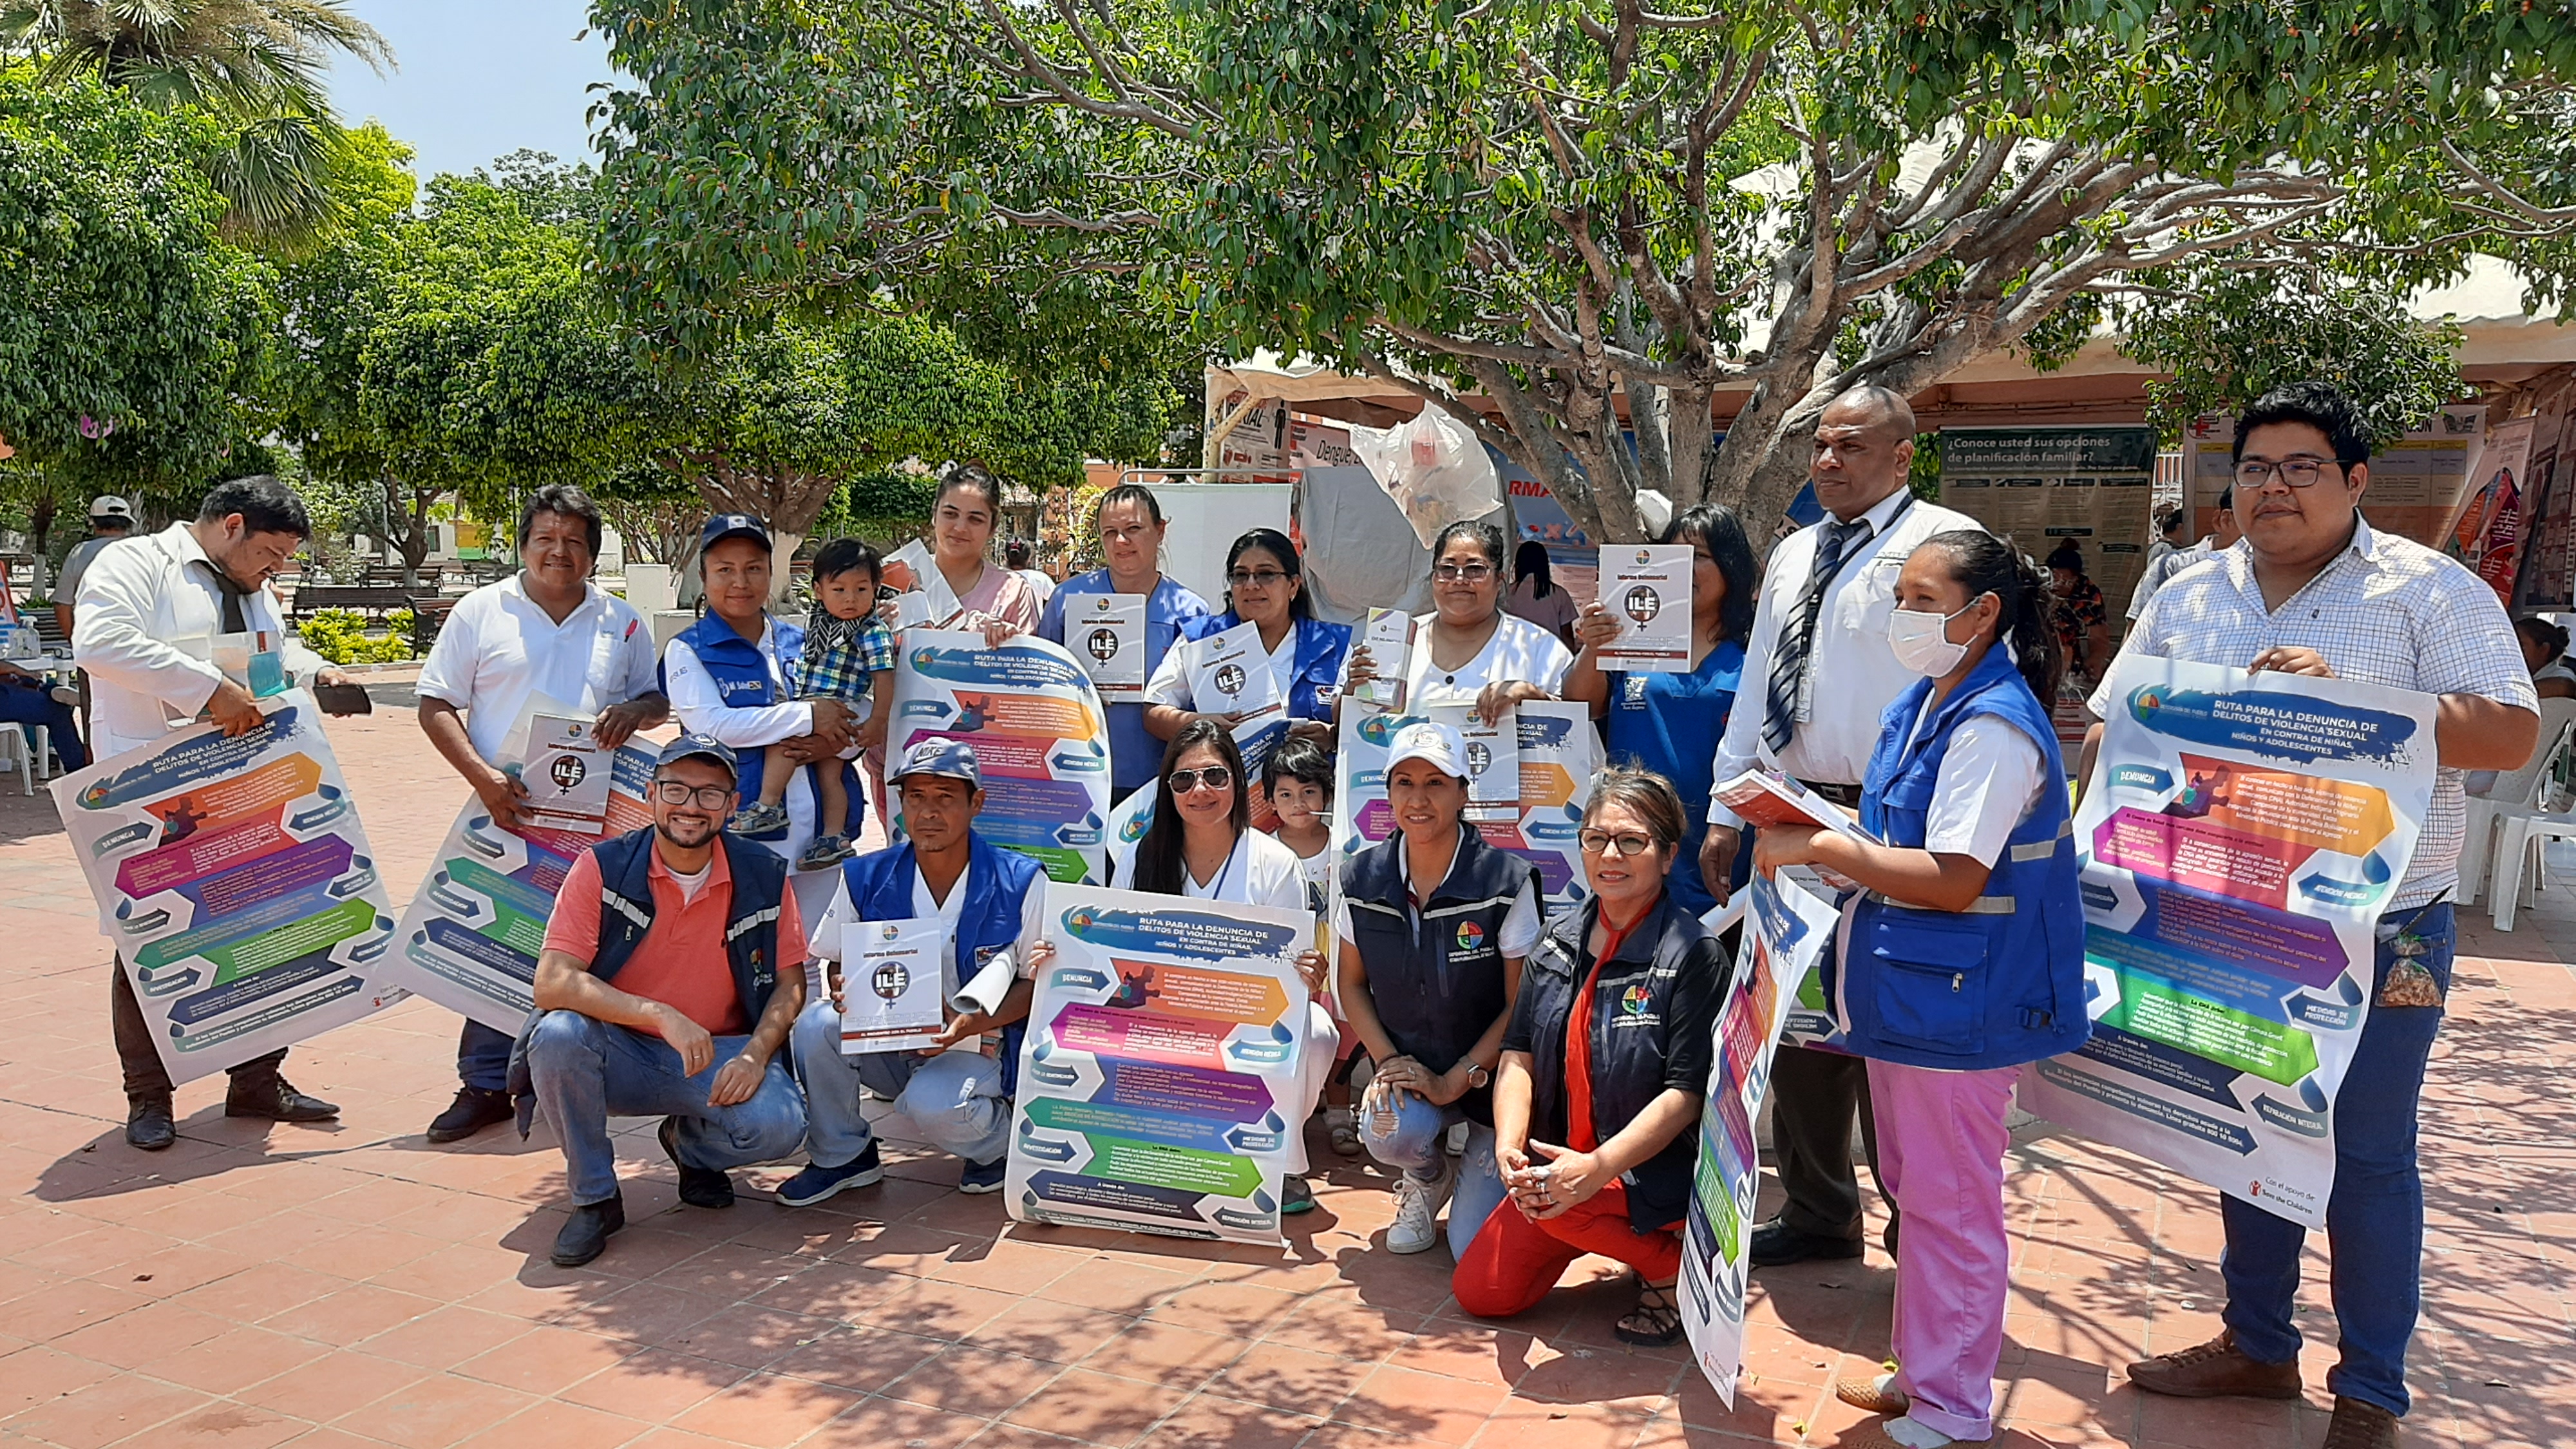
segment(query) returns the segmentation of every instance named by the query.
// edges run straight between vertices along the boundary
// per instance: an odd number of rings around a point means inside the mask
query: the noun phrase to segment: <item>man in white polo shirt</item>
[[[670,711],[659,688],[653,634],[635,607],[590,582],[603,534],[599,508],[580,488],[557,484],[538,488],[527,501],[517,532],[522,571],[468,594],[454,608],[418,677],[419,721],[428,739],[504,828],[519,824],[528,792],[501,764],[524,749],[524,738],[512,739],[534,701],[578,715],[595,715],[598,743],[613,750],[636,731],[663,723]],[[512,1036],[468,1019],[458,1045],[459,1092],[426,1131],[431,1143],[457,1142],[514,1114],[506,1083]]]

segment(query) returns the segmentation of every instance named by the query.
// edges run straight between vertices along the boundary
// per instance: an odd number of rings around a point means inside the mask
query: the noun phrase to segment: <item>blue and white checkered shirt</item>
[[[2150,599],[2123,644],[2121,652],[2241,667],[2274,646],[2316,650],[2340,678],[2423,693],[2477,695],[2538,713],[2538,699],[2506,613],[2493,589],[2455,560],[2400,536],[2378,534],[2359,518],[2346,551],[2276,610],[2266,610],[2249,545],[2244,541],[2175,572]],[[2462,770],[2441,767],[2408,871],[2387,910],[2423,905],[2457,884],[2466,815]],[[2107,683],[2088,701],[2095,717],[2103,717],[2111,702]]]

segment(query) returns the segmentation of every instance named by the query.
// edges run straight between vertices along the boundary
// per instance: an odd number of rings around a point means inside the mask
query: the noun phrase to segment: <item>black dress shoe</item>
[[[676,1119],[666,1117],[657,1133],[662,1148],[675,1165],[679,1180],[679,1197],[683,1203],[701,1208],[718,1209],[729,1208],[735,1202],[735,1191],[728,1175],[724,1171],[691,1167],[679,1158],[675,1139]]]
[[[271,1075],[248,1080],[235,1079],[228,1090],[225,1112],[228,1117],[266,1118],[282,1122],[314,1122],[335,1119],[339,1113],[337,1105],[301,1093],[281,1076]]]
[[[626,1225],[621,1196],[613,1196],[598,1203],[576,1206],[558,1235],[550,1255],[551,1262],[558,1267],[579,1267],[599,1257],[609,1237]]]
[[[171,1099],[167,1097],[129,1099],[129,1119],[125,1128],[125,1137],[130,1146],[143,1151],[166,1150],[175,1141],[175,1124]]]
[[[1783,1220],[1775,1219],[1754,1228],[1748,1247],[1748,1263],[1752,1268],[1778,1266],[1809,1260],[1853,1259],[1862,1256],[1864,1246],[1861,1240],[1806,1233],[1790,1227]]]
[[[488,1126],[511,1120],[514,1114],[514,1105],[508,1092],[470,1087],[460,1087],[451,1105],[435,1118],[425,1132],[426,1139],[434,1145],[465,1140]]]

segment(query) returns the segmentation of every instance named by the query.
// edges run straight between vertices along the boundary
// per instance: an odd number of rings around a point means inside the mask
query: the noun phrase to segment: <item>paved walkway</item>
[[[1639,1449],[1763,1442],[1831,1446],[1862,1419],[1826,1392],[1834,1376],[1870,1372],[1885,1349],[1893,1272],[1884,1257],[1760,1274],[1739,1403],[1724,1408],[1678,1351],[1631,1351],[1609,1332],[1632,1294],[1599,1259],[1522,1321],[1468,1321],[1448,1297],[1446,1251],[1396,1259],[1374,1245],[1391,1213],[1384,1175],[1337,1159],[1287,1253],[1008,1225],[998,1198],[955,1194],[955,1164],[896,1141],[884,1185],[792,1212],[754,1192],[721,1214],[682,1207],[645,1122],[625,1124],[628,1228],[595,1265],[566,1273],[545,1260],[562,1214],[560,1156],[501,1130],[444,1150],[418,1135],[452,1091],[455,1017],[414,1002],[294,1050],[291,1078],[346,1109],[337,1125],[286,1128],[224,1119],[219,1080],[181,1089],[181,1143],[157,1157],[128,1150],[106,1018],[109,955],[46,798],[0,790],[0,970],[17,1007],[0,1052],[0,1440],[65,1446],[486,1445],[589,1449],[735,1445],[931,1449],[1140,1444],[1159,1449],[1404,1449],[1416,1445]],[[2490,1446],[2576,1443],[2570,1300],[2576,1217],[2576,885],[2562,885],[2510,936],[2471,930],[2425,1111],[2431,1240],[2410,1443]],[[2117,1365],[2215,1332],[2219,1227],[2212,1191],[2076,1139],[2042,1138],[2017,1151],[2010,1187],[2016,1254],[1998,1443],[2292,1449],[2322,1437],[2323,1392],[2300,1404],[2155,1401],[2124,1387]],[[397,899],[406,899],[460,797],[402,709],[332,726]],[[2302,1320],[2314,1338],[2334,1336],[2318,1256]],[[2331,1348],[2309,1351],[2309,1383],[2320,1385]]]

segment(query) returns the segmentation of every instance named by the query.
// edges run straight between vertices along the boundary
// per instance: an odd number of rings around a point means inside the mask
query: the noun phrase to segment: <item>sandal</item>
[[[1614,1334],[1623,1343],[1647,1347],[1666,1347],[1678,1342],[1683,1337],[1683,1326],[1678,1305],[1673,1295],[1676,1284],[1656,1285],[1640,1279],[1638,1306],[1614,1325]]]

